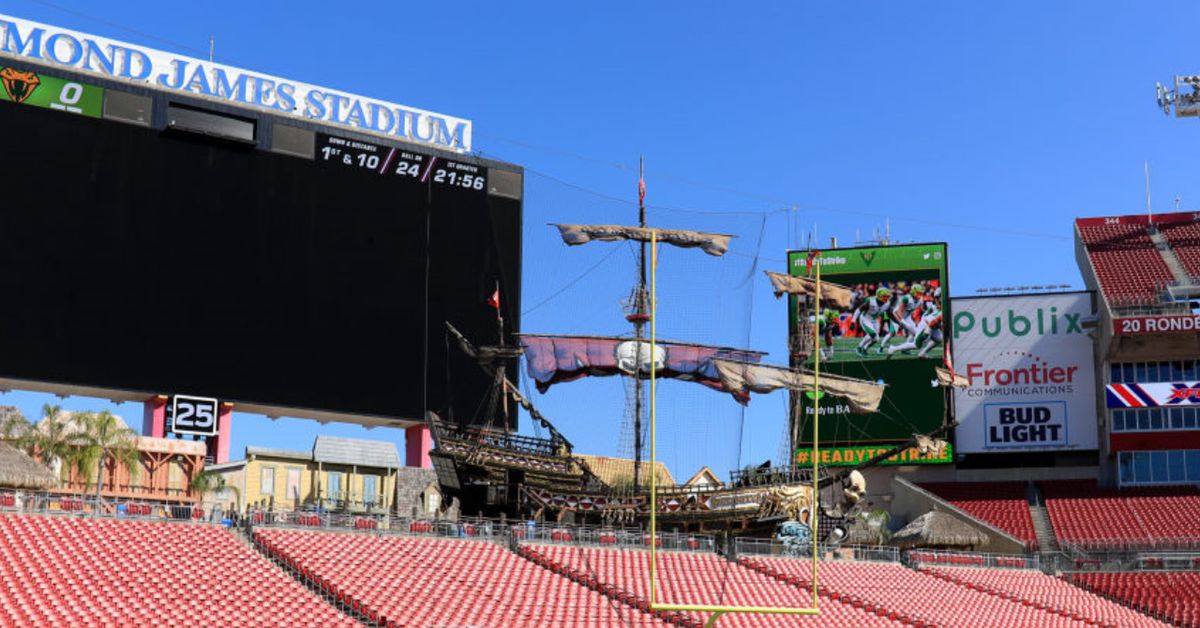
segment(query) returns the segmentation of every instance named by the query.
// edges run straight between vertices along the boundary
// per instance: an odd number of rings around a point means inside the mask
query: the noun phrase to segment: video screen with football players
[[[852,289],[853,298],[849,309],[822,307],[816,316],[821,340],[821,360],[826,361],[865,360],[901,360],[917,358],[943,360],[944,344],[943,313],[946,299],[936,270],[922,270],[846,275],[838,277],[835,281]]]

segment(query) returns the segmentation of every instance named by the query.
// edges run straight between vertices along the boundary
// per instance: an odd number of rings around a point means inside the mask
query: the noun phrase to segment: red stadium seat
[[[1194,515],[1200,511],[1200,492],[1194,487],[1169,487],[1122,489],[1100,489],[1094,480],[1039,482],[1055,533],[1059,540],[1092,549],[1135,547],[1200,547],[1200,522]]]
[[[1073,574],[1068,578],[1076,584],[1088,590],[1122,602],[1147,613],[1151,613],[1183,626],[1200,626],[1200,572],[1125,572],[1121,573],[1085,573]]]
[[[613,602],[591,587],[561,576],[491,541],[399,536],[384,536],[282,529],[258,529],[254,536],[267,552],[310,571],[313,578],[329,583],[349,602],[369,616],[373,614],[396,626],[661,626],[666,624],[655,615]],[[415,531],[432,530],[432,525],[426,522]]]
[[[663,603],[688,604],[710,604],[799,608],[811,607],[811,590],[800,588],[715,555],[706,553],[663,551],[658,554],[658,602]],[[642,550],[556,545],[525,546],[527,552],[542,557],[557,566],[565,574],[595,578],[616,592],[614,597],[636,605],[649,605],[649,551]],[[780,615],[736,613],[723,616],[718,625],[736,627],[781,626],[860,627],[904,625],[899,620],[891,618],[885,609],[867,610],[864,606],[825,597],[820,600],[821,615],[801,618]],[[688,612],[679,615],[698,627],[707,620],[707,613]]]
[[[1128,222],[1120,224],[1091,224],[1091,220],[1081,219],[1076,221],[1078,232],[1106,299],[1113,305],[1130,305],[1155,304],[1160,301],[1160,293],[1165,284],[1176,279],[1152,241],[1146,223]]]
[[[1024,604],[1100,625],[1127,626],[1161,626],[1162,624],[1130,608],[1087,592],[1064,581],[1034,570],[983,569],[936,566],[924,570],[948,580],[983,591],[1017,600]]]
[[[911,625],[948,626],[1077,626],[1101,624],[1106,622],[1090,620],[1088,616],[1071,617],[1072,611],[1039,604],[1028,598],[980,586],[964,586],[968,581],[958,582],[913,570],[898,564],[831,561],[823,561],[820,566],[820,578],[830,590],[841,591],[843,600],[852,591],[858,605],[880,608],[905,615]],[[809,578],[809,562],[778,558],[751,558],[749,564]],[[1149,618],[1132,613],[1129,617],[1140,621],[1121,625],[1163,626]],[[972,568],[938,568],[984,573],[1011,573],[1007,571]],[[1080,600],[1079,608],[1091,608]],[[1082,592],[1087,600],[1096,597]]]
[[[83,519],[24,515],[0,515],[0,626],[67,625],[73,626],[164,625],[189,626],[239,625],[266,625],[357,626],[356,622],[331,607],[237,539],[229,530],[212,525],[131,520]],[[75,510],[80,505],[72,502],[67,508]]]

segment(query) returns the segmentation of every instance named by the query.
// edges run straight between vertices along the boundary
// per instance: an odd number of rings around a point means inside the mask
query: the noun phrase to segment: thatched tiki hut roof
[[[929,548],[974,548],[986,544],[989,538],[985,533],[947,513],[936,511],[930,511],[912,521],[892,537],[892,543],[903,549],[916,547]]]
[[[0,442],[0,487],[36,490],[42,490],[57,487],[59,483],[58,478],[51,471],[8,443]]]

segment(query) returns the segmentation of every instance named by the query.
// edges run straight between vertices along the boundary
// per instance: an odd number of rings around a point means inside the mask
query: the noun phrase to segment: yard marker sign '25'
[[[170,406],[171,410],[171,432],[178,434],[187,434],[207,436],[214,436],[217,432],[218,399],[181,395],[176,395],[171,398]]]

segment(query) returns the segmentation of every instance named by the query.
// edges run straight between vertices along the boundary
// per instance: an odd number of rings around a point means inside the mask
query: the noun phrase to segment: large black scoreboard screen
[[[109,87],[84,84],[77,93],[58,77],[9,71],[24,82],[19,87],[50,85],[53,99],[74,98],[75,112],[31,99],[0,98],[2,189],[0,196],[0,378],[120,390],[194,394],[262,406],[401,419],[421,419],[423,410],[475,409],[490,382],[445,342],[444,320],[481,342],[495,342],[497,313],[486,304],[497,282],[502,286],[502,314],[510,330],[519,329],[521,226],[520,171],[517,167],[330,130],[285,119],[146,91],[115,99]],[[517,192],[497,193],[491,180],[498,175],[517,181]]]

